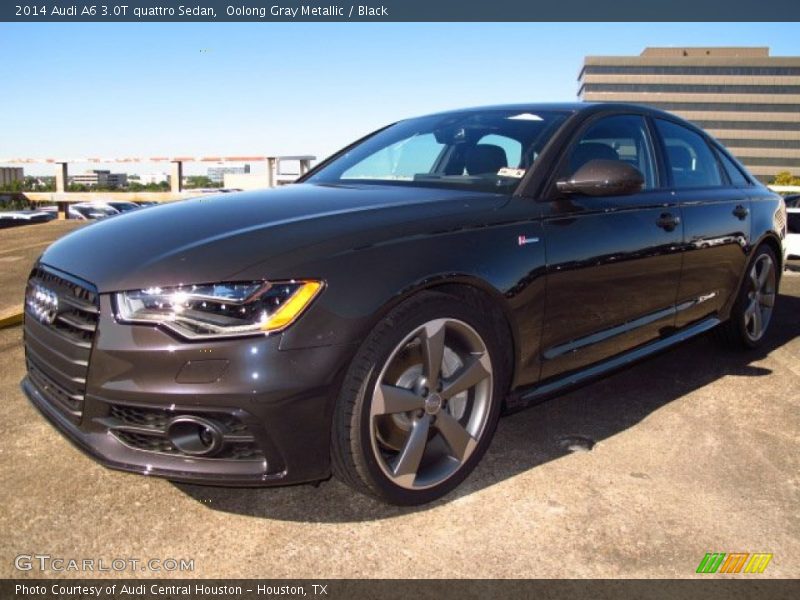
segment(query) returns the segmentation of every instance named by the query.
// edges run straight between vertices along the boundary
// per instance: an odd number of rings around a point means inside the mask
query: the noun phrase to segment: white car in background
[[[787,254],[789,258],[800,258],[800,207],[786,208],[787,216],[787,233],[786,240]]]
[[[128,201],[114,200],[109,200],[104,203],[121,213],[131,211],[138,210],[142,208],[139,204],[132,202]]]
[[[70,205],[69,210],[69,219],[92,220],[100,219],[119,214],[121,212],[109,204],[98,202],[87,202],[85,203],[78,203]]]
[[[53,219],[55,216],[44,211],[38,210],[16,210],[14,211],[6,211],[0,212],[0,228],[10,227],[24,225],[47,222]]]

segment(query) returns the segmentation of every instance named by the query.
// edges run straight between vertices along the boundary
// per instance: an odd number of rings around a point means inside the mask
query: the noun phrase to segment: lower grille
[[[134,426],[145,426],[161,430],[166,430],[170,420],[176,416],[175,412],[164,409],[144,408],[115,404],[110,404],[110,416],[125,425]],[[223,425],[228,433],[232,435],[246,434],[247,428],[245,424],[232,415],[225,413],[205,413],[201,416],[209,418]]]
[[[73,414],[80,414],[82,406],[83,399],[80,394],[73,394],[61,386],[39,369],[35,365],[31,360],[27,360],[27,366],[28,374],[30,379],[35,386],[49,398],[59,404]]]
[[[147,451],[165,453],[177,453],[177,451],[167,439],[160,436],[143,434],[122,430],[117,430],[113,433],[120,441],[133,448]]]
[[[75,421],[79,421],[82,413],[89,359],[99,316],[99,301],[97,292],[91,284],[42,266],[36,266],[30,275],[26,291],[24,333],[26,362],[30,380],[48,401],[65,412]]]
[[[110,432],[125,445],[138,450],[181,456],[189,456],[176,447],[169,438],[168,429],[173,418],[186,416],[199,417],[216,425],[223,432],[223,442],[219,450],[205,458],[245,461],[264,461],[265,457],[245,423],[232,414],[220,412],[191,412],[116,404],[108,404],[108,416],[96,419],[103,425],[109,428]]]

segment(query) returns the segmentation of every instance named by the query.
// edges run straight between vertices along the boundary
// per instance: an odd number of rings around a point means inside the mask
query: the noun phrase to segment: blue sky
[[[462,106],[527,101],[574,101],[577,74],[586,54],[638,54],[645,46],[770,45],[773,55],[800,55],[800,40],[795,23],[567,24],[528,23],[478,24],[235,23],[227,24],[14,24],[0,24],[0,55],[5,85],[0,100],[3,125],[0,137],[0,156],[28,157],[313,154],[323,157],[361,135],[398,118]],[[26,167],[26,172],[49,173],[49,167]],[[139,170],[164,170],[150,165]]]

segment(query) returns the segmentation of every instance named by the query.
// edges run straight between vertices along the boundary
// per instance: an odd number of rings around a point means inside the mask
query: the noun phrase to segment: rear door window
[[[722,181],[719,165],[714,154],[703,137],[689,129],[669,121],[661,119],[655,119],[657,129],[665,145],[667,166],[672,177],[673,186],[677,188],[691,188],[714,187],[722,186]]]

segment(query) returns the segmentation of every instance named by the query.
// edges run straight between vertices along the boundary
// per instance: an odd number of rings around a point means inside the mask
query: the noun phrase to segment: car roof
[[[500,110],[534,112],[543,112],[550,111],[576,113],[590,113],[610,110],[615,111],[625,110],[657,116],[662,116],[681,121],[680,117],[668,112],[641,104],[609,102],[562,102],[560,103],[525,103],[479,106],[480,107],[469,107],[433,113],[424,116],[443,116],[495,110]]]

